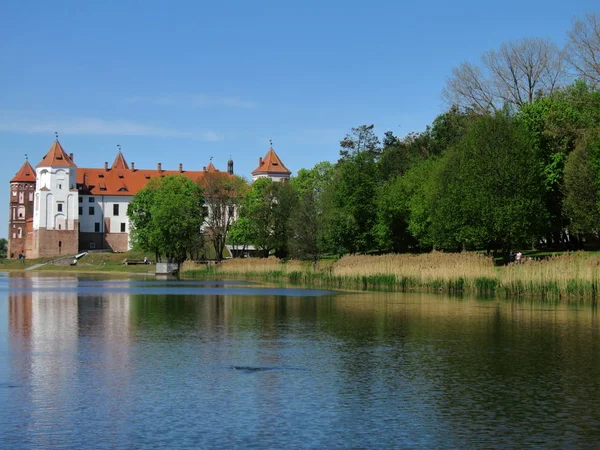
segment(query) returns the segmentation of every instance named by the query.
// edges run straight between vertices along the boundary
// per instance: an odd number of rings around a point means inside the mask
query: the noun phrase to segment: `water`
[[[270,287],[241,282],[166,282],[42,276],[34,274],[28,277],[0,275],[0,448],[387,448],[596,448],[600,439],[600,336],[597,310],[591,308],[462,299],[433,295],[386,293],[347,293]]]

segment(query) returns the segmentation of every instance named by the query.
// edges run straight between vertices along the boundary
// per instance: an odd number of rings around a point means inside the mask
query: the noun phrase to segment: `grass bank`
[[[0,260],[0,271],[15,272],[23,271],[28,268],[41,263],[46,264],[34,270],[36,272],[87,273],[111,273],[134,274],[154,274],[155,265],[127,265],[123,264],[124,259],[135,260],[143,260],[144,256],[150,258],[150,255],[134,251],[125,253],[90,253],[79,259],[77,265],[71,266],[72,257],[60,260],[56,258],[51,258],[24,260]]]
[[[466,253],[454,254],[434,252],[429,254],[413,255],[408,254],[369,256],[347,256],[335,261],[321,261],[316,266],[298,261],[282,261],[275,258],[261,259],[231,259],[218,266],[199,267],[191,263],[183,264],[182,273],[183,278],[232,277],[280,281],[324,287],[410,291],[422,291],[500,295],[507,297],[531,297],[554,301],[568,301],[573,300],[595,302],[600,284],[600,254],[580,252],[554,256],[541,260],[528,260],[521,264],[496,267],[491,258],[477,253]]]

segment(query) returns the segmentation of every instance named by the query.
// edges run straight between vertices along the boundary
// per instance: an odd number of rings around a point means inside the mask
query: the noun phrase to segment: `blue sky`
[[[324,160],[336,161],[339,141],[352,126],[374,123],[379,136],[389,129],[399,136],[424,129],[444,108],[440,93],[452,68],[464,61],[476,61],[482,53],[510,40],[526,37],[547,37],[562,46],[574,17],[600,9],[594,1],[505,1],[501,2],[461,1],[448,2],[354,1],[102,1],[20,1],[0,4],[0,142],[3,159],[0,176],[6,191],[0,198],[0,237],[7,232],[9,182],[28,154],[33,165],[37,164],[53,142],[55,130],[66,152],[73,152],[79,166],[101,167],[105,161],[113,162],[119,143],[127,160],[140,168],[155,168],[158,161],[167,169],[176,169],[180,162],[191,171],[207,164],[211,156],[217,168],[225,169],[230,154],[237,174],[248,177],[267,150],[269,138],[285,164],[294,172]]]

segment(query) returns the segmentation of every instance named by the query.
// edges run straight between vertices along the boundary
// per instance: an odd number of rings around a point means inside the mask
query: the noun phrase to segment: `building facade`
[[[178,170],[164,170],[160,162],[154,170],[136,168],[134,163],[129,164],[119,150],[111,166],[106,161],[103,168],[91,168],[79,167],[75,164],[73,153],[67,154],[57,139],[34,170],[27,160],[10,182],[9,257],[16,258],[20,255],[30,258],[36,258],[74,255],[81,251],[94,250],[127,251],[131,246],[129,234],[130,230],[127,208],[134,195],[152,179],[176,174],[183,175],[194,181],[200,181],[207,173],[220,172],[211,163],[200,171],[187,171],[180,163]],[[252,174],[254,179],[265,177],[280,181],[288,179],[291,174],[271,147],[265,157],[259,159],[260,165]],[[227,175],[233,175],[233,160],[227,162]]]

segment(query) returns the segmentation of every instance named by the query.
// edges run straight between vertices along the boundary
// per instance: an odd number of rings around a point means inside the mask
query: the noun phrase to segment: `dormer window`
[[[104,174],[103,173],[99,173],[98,176],[100,178],[104,178]]]
[[[145,177],[146,179],[150,179],[151,178],[149,174],[146,174]]]
[[[122,179],[123,177],[124,179],[124,177],[123,173],[120,173],[119,172],[118,177]]]

